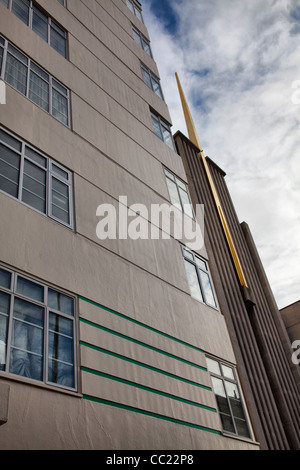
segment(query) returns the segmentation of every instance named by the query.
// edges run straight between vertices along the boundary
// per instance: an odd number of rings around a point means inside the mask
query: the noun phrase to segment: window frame
[[[10,288],[0,286],[0,292],[10,296],[9,303],[9,309],[7,321],[5,361],[4,370],[0,370],[0,376],[4,374],[8,376],[31,381],[37,384],[43,384],[68,391],[78,392],[78,352],[77,339],[78,335],[77,328],[77,303],[76,298],[73,294],[67,293],[62,290],[47,284],[27,275],[13,270],[1,264],[0,269],[11,274]],[[15,301],[16,299],[35,306],[43,310],[43,320],[42,331],[43,331],[41,343],[42,357],[41,361],[42,367],[42,380],[15,373],[10,371],[11,355],[12,350],[15,307]],[[49,338],[51,331],[49,321],[50,317],[50,313],[52,313],[60,318],[64,318],[72,322],[72,346],[73,362],[72,366],[74,386],[70,386],[49,380],[49,361],[51,357],[49,353]],[[48,304],[48,296],[49,290],[65,296],[73,300],[73,313],[69,314],[51,307]],[[41,301],[34,299],[28,295],[18,292],[17,287],[17,283],[19,278],[23,279],[40,287],[43,288],[43,300]],[[34,323],[28,324],[34,326]],[[24,352],[28,351],[24,348]],[[14,349],[21,349],[17,347]]]
[[[160,80],[146,65],[141,62],[141,70],[144,83],[160,98],[164,101],[164,97],[161,86],[160,81]],[[145,80],[144,75],[143,71],[144,72],[148,75],[151,86],[149,86],[147,82]],[[155,86],[154,88],[153,82],[154,82],[158,85],[159,89],[159,93],[158,94],[156,90],[155,92]]]
[[[226,396],[225,396],[230,413],[230,414],[220,411],[219,406],[217,400],[217,394],[213,386],[213,380],[212,383],[212,389],[215,395],[218,412],[220,419],[222,429],[224,434],[228,434],[242,439],[253,440],[253,435],[244,401],[239,382],[237,375],[236,367],[224,361],[206,354],[207,369],[210,375],[210,376],[222,381],[224,391]],[[225,382],[229,382],[236,387],[239,395],[239,400],[242,412],[243,412],[244,418],[234,416],[232,409],[232,406],[225,383]],[[230,431],[225,429],[222,422],[221,415],[227,416],[231,419],[235,432]],[[248,437],[238,433],[236,423],[236,419],[244,422],[249,435]],[[207,359],[212,361],[218,364],[218,367],[221,374],[217,374],[217,373],[209,369],[209,364],[207,361]],[[223,366],[231,369],[233,375],[233,379],[227,376],[223,373]]]
[[[7,130],[4,127],[0,126],[0,130],[20,143],[21,150],[19,151],[14,148],[0,138],[0,143],[11,151],[20,156],[20,162],[18,180],[18,195],[16,197],[0,188],[0,193],[7,195],[18,201],[26,206],[72,230],[74,229],[74,218],[73,195],[73,176],[72,172],[59,163],[58,163],[38,150],[34,147]],[[23,183],[24,175],[24,169],[25,161],[30,161],[28,162],[45,171],[45,212],[42,211],[22,200],[22,195],[24,187]],[[66,222],[52,214],[53,197],[52,190],[52,179],[55,178],[68,187],[69,219],[69,223]],[[46,166],[42,167],[28,155],[26,155],[26,149],[28,148],[37,154],[42,158],[46,160]],[[59,169],[67,174],[67,178],[65,179],[52,169],[54,165]]]
[[[138,7],[134,1],[130,0],[126,0],[126,4],[129,10],[143,23],[144,23],[143,15],[142,12],[141,8]],[[138,15],[137,13],[138,11]]]
[[[139,29],[137,29],[132,23],[132,28],[133,38],[135,42],[136,43],[140,46],[149,57],[153,58],[152,50],[151,47],[150,42],[142,33]],[[139,41],[137,41],[136,37],[140,38],[139,39]],[[147,47],[146,49],[145,45],[146,43]],[[149,51],[147,49],[148,47]]]
[[[174,205],[186,215],[194,219],[195,219],[195,215],[193,206],[191,200],[187,184],[173,173],[168,168],[164,167],[164,173],[166,181],[168,191],[170,199],[170,202]],[[172,200],[172,198],[168,184],[168,180],[169,180],[175,184],[176,186],[177,193],[180,204],[181,207],[178,207]],[[191,211],[192,215],[185,211],[185,204],[183,203],[181,194],[179,190],[179,186],[185,192],[189,200],[189,204]],[[172,178],[169,176],[171,174]],[[182,187],[184,185],[185,189]]]
[[[200,291],[203,300],[201,300],[191,294],[194,299],[216,310],[220,310],[219,309],[217,298],[208,263],[208,261],[199,255],[190,250],[185,246],[181,245],[182,254],[184,261],[184,265],[187,261],[194,266],[196,273]],[[201,278],[201,272],[206,276],[209,282],[210,286],[211,293],[214,300],[214,304],[209,302],[207,296],[205,289],[203,285],[203,281]],[[190,288],[189,280],[187,274],[187,280]],[[198,266],[202,264],[202,267]]]
[[[69,128],[71,127],[70,104],[70,90],[29,57],[13,44],[4,37],[0,35],[0,46],[3,50],[2,61],[0,65],[1,74],[0,77],[5,83],[20,93],[41,109],[51,116],[59,122]],[[25,91],[24,93],[6,80],[7,58],[9,54],[17,61],[21,62],[20,58],[15,55],[13,51],[9,50],[9,46],[14,49],[26,59],[27,63],[22,62],[25,68],[26,66],[26,80]],[[31,65],[41,70],[44,74],[48,75],[49,82],[48,83],[48,110],[46,110],[41,106],[30,98],[31,87],[30,78],[33,74],[38,74],[32,70]],[[66,109],[66,122],[60,119],[54,114],[53,99],[53,92],[59,93],[62,97],[66,99],[67,104]],[[58,88],[60,87],[65,90],[65,94]],[[3,45],[1,40],[5,43]]]
[[[174,140],[172,134],[170,125],[165,121],[154,111],[150,109],[151,118],[153,127],[153,131],[155,135],[167,145],[171,150],[175,151],[175,147]],[[173,146],[169,145],[168,141],[165,139],[163,129],[165,129],[170,137],[172,145]],[[154,121],[156,122],[160,131],[160,135],[159,135],[155,132]]]
[[[28,13],[28,23],[26,23],[21,19],[29,28],[37,34],[55,50],[63,57],[67,59],[68,57],[68,42],[67,31],[63,27],[59,25],[57,21],[55,20],[36,3],[32,0],[27,0],[29,4],[28,7],[29,8]],[[39,13],[47,18],[47,40],[37,33],[35,29],[33,29],[33,17],[34,9],[36,9]],[[58,48],[53,47],[51,43],[51,34],[52,22],[60,29],[63,34],[59,33],[61,37],[65,40],[64,44],[65,54],[63,54],[56,49]],[[2,2],[5,7],[11,12],[15,14],[12,9],[13,1],[15,0],[8,0],[8,4],[7,6]],[[59,1],[64,7],[66,5],[63,4]]]

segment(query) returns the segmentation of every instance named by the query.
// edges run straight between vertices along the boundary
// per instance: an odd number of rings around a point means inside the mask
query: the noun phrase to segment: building
[[[202,203],[205,208],[205,243],[210,261],[211,272],[219,302],[220,308],[225,318],[237,360],[239,373],[256,436],[262,449],[300,449],[299,421],[300,417],[300,376],[299,364],[294,364],[292,357],[291,339],[281,316],[289,318],[283,314],[287,309],[283,309],[280,314],[277,306],[248,225],[244,222],[240,224],[226,184],[224,171],[209,158],[204,155],[178,76],[177,79],[190,140],[179,131],[175,136],[176,147],[183,160],[193,204]],[[293,310],[289,309],[295,323],[297,303]],[[293,335],[297,336],[296,327]]]
[[[117,225],[118,237],[99,236],[104,209],[121,213],[138,224],[158,229],[150,215],[152,205],[176,206],[191,211],[185,157],[177,153],[175,144],[188,139],[181,135],[172,138],[170,116],[163,94],[140,4],[134,0],[0,0],[0,74],[5,83],[6,104],[0,106],[0,206],[2,225],[0,234],[0,449],[227,449],[246,450],[262,448],[255,412],[257,404],[253,404],[253,390],[247,386],[248,371],[244,365],[237,367],[242,358],[230,325],[220,281],[221,276],[209,240],[195,253],[174,236],[143,239],[120,235],[123,224]]]

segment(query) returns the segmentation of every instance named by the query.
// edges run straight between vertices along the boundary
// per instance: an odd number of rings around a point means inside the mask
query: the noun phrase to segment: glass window
[[[7,50],[6,64],[5,71],[5,81],[17,90],[26,96],[27,84],[28,62],[27,58],[11,45],[9,43]]]
[[[135,4],[133,0],[126,0],[126,3],[131,12],[141,21],[143,22],[143,19],[141,11],[139,7]]]
[[[251,436],[238,386],[235,376],[233,367],[227,365],[220,361],[207,357],[206,359],[208,369],[211,375],[212,386],[215,394],[223,430],[246,438],[251,438]]]
[[[18,50],[7,41],[0,37],[4,42],[4,47],[7,51],[7,54],[1,53],[0,57],[6,57],[2,66],[4,73],[2,72],[5,81],[24,95],[41,108],[43,109],[65,125],[69,127],[69,92],[66,88]],[[0,42],[0,52],[4,50]],[[29,73],[29,80],[27,79]]]
[[[170,199],[171,203],[181,210],[187,215],[193,218],[194,217],[193,210],[188,191],[187,185],[169,171],[164,168],[164,171],[169,192]]]
[[[0,370],[9,373],[47,383],[53,384],[74,390],[76,386],[75,351],[75,333],[74,298],[14,273],[9,273],[1,267],[0,272]],[[11,283],[7,276],[13,277],[15,281]]]
[[[12,12],[22,21],[27,25],[29,24],[29,17],[30,1],[28,0],[12,0],[11,9]]]
[[[22,21],[63,56],[66,57],[67,44],[66,46],[67,38],[66,31],[56,24],[47,14],[40,10],[40,8],[30,0],[0,0],[4,5],[8,8]],[[63,4],[64,6],[64,0],[59,0]]]
[[[191,291],[191,295],[198,300],[203,302],[212,307],[217,308],[217,304],[215,295],[210,275],[208,268],[207,263],[203,260],[197,255],[189,250],[185,247],[182,247],[182,251],[184,259],[187,272],[187,276],[189,285]],[[211,362],[211,368],[213,365]]]
[[[151,116],[153,125],[153,129],[156,135],[162,140],[173,150],[174,150],[174,145],[171,130],[169,125],[159,116],[153,112],[151,112]]]
[[[0,129],[0,190],[18,199],[31,207],[72,228],[72,203],[71,192],[72,182],[71,173],[62,167],[55,164],[48,158],[42,155],[21,141],[14,138],[2,129]],[[11,146],[20,149],[18,152],[10,148]]]
[[[133,37],[134,39],[145,52],[151,57],[152,57],[152,54],[149,41],[138,29],[133,26],[132,27]]]
[[[143,64],[141,64],[141,67],[143,79],[147,86],[153,90],[162,100],[163,98],[162,91],[160,86],[160,82],[158,78]]]

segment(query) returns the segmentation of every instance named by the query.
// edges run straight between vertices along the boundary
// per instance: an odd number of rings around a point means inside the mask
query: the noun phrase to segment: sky
[[[226,181],[240,221],[248,223],[279,308],[300,300],[300,131],[300,0],[141,0],[144,20],[150,36],[153,55],[158,67],[163,93],[171,115],[173,134],[178,130],[188,136],[175,77],[177,71],[189,105],[204,153],[217,163],[226,173]]]

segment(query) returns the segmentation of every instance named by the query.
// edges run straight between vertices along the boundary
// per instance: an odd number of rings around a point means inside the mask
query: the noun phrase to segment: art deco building
[[[0,449],[255,449],[271,447],[261,422],[266,409],[277,423],[283,419],[271,380],[262,395],[256,396],[258,382],[265,380],[265,362],[254,340],[255,317],[252,323],[241,294],[227,294],[226,277],[238,293],[232,260],[228,255],[203,173],[203,194],[197,193],[197,185],[189,170],[187,152],[198,158],[198,148],[182,134],[172,137],[170,116],[163,94],[140,4],[134,0],[0,0],[0,73],[6,89],[6,104],[0,105],[0,395]],[[129,220],[135,220],[142,206],[149,210],[141,215],[151,229],[155,224],[150,216],[153,204],[175,206],[193,220],[192,202],[208,205],[205,245],[192,252],[185,241],[172,236],[155,239],[99,237],[97,229],[103,206],[126,212]],[[274,447],[289,448],[286,426],[292,435],[293,404],[285,404],[288,412],[281,443],[274,442]],[[283,380],[288,380],[292,391],[294,380],[286,364],[277,363]],[[220,181],[219,189],[225,192],[222,172],[210,163]],[[242,348],[248,334],[252,342],[247,351]],[[258,293],[266,295],[261,279]]]

